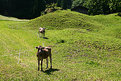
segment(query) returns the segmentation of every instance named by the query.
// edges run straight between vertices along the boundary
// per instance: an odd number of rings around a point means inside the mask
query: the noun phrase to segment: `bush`
[[[121,12],[120,13],[119,11],[118,16],[121,16]]]

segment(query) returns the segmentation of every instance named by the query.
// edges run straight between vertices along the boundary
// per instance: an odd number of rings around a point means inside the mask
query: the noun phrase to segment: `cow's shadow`
[[[44,39],[48,39],[50,38],[44,37],[42,38]]]
[[[59,69],[55,69],[51,68],[50,69],[43,71],[45,73],[49,75],[53,72],[58,71],[59,71]]]

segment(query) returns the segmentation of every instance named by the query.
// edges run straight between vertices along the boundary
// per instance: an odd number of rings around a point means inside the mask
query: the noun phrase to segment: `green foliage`
[[[62,7],[64,9],[70,9],[72,5],[72,0],[57,0],[57,5],[58,7]]]
[[[120,13],[119,11],[118,16],[121,16],[121,12]]]
[[[33,14],[33,18],[37,17],[41,15],[41,12],[45,10],[46,6],[45,0],[36,0],[34,1]]]
[[[88,1],[86,0],[74,0],[72,3],[72,8],[76,7],[77,6],[84,6],[84,4]]]
[[[113,12],[117,12],[121,11],[121,1],[119,0],[110,0],[109,7],[110,7],[110,11]]]
[[[61,10],[62,9],[61,7],[57,7],[57,4],[54,3],[46,5],[46,9],[42,12],[44,16],[44,14],[50,13],[56,11],[56,10]],[[41,14],[42,15],[42,14]]]
[[[58,1],[56,0],[45,0],[46,2],[46,4],[50,4],[55,3]]]
[[[60,7],[61,7],[61,0],[57,0],[57,6]]]
[[[72,8],[76,6],[81,6],[85,7],[89,9],[88,13],[91,14],[95,15],[100,14],[107,14],[121,11],[121,1],[119,0],[74,0],[72,6]]]
[[[37,17],[43,14],[40,14],[44,12],[44,10],[48,7],[45,5],[57,4],[57,6],[62,8],[63,9],[70,9],[75,7],[80,6],[84,7],[88,9],[88,14],[96,15],[101,14],[107,14],[111,13],[120,12],[121,10],[121,1],[119,0],[28,0],[30,1],[26,0],[27,1],[23,0],[18,0],[20,1],[12,0],[0,0],[0,14],[11,16],[13,16],[19,18],[29,18],[29,19]]]
[[[46,8],[54,8],[58,5],[54,3],[46,5]]]
[[[89,9],[88,13],[91,14],[97,15],[98,14],[108,14],[110,10],[109,8],[108,1],[109,0],[91,0],[89,3],[88,7]]]

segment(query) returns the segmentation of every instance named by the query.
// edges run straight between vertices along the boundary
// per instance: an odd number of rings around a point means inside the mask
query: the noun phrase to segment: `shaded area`
[[[44,37],[42,38],[44,39],[48,39],[50,38]]]
[[[86,7],[80,6],[76,6],[70,10],[78,12],[85,14],[88,14],[88,9]]]
[[[0,14],[7,16],[20,18],[23,19],[31,19],[39,16],[42,14],[40,12],[44,10],[45,10],[46,5],[45,0],[0,0]]]
[[[42,71],[45,73],[49,75],[53,72],[58,71],[59,71],[59,69],[55,69],[51,68],[45,71]]]

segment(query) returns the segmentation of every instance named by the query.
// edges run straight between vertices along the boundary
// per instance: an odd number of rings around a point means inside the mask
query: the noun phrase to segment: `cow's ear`
[[[38,49],[38,47],[35,48]]]

